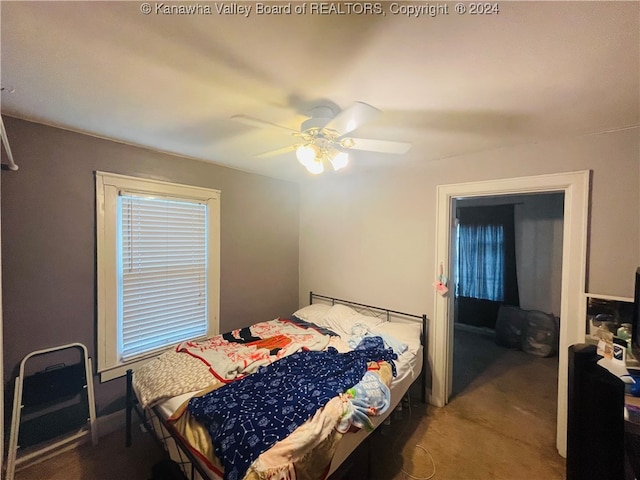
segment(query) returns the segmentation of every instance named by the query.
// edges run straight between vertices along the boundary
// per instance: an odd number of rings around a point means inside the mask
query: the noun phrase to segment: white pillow
[[[383,322],[383,319],[363,315],[357,312],[353,309],[347,306],[340,304],[336,304],[327,311],[324,318],[325,326],[339,333],[351,334],[353,326],[357,324],[363,325],[369,330]]]
[[[370,330],[379,325],[386,322],[384,319],[370,316],[362,315],[364,314],[357,313],[355,317],[350,317],[348,322],[353,322],[353,324],[361,324],[366,326]]]
[[[385,322],[372,328],[372,332],[375,336],[376,333],[387,335],[402,343],[406,344],[411,352],[416,353],[420,347],[421,324],[417,323],[391,322]]]
[[[325,326],[323,322],[324,315],[332,307],[326,304],[311,304],[300,309],[293,313],[293,315],[302,320],[310,322],[320,326]]]
[[[348,322],[349,318],[354,316],[358,313],[349,307],[341,304],[337,304],[330,307],[330,308],[325,314],[323,319],[324,325],[337,333],[348,333],[351,329],[349,325],[353,325]]]

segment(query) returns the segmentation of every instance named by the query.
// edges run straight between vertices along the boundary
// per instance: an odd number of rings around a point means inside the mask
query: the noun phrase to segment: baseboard
[[[116,431],[124,428],[126,419],[126,414],[125,409],[122,409],[107,415],[100,416],[96,418],[98,436],[102,437]]]

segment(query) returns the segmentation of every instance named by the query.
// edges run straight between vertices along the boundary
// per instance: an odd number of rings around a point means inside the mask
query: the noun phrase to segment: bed
[[[309,304],[286,318],[273,319],[197,342],[184,342],[147,363],[142,369],[127,373],[126,414],[126,443],[131,444],[132,414],[136,412],[144,425],[162,445],[187,478],[194,480],[255,480],[337,478],[343,463],[371,432],[386,420],[414,382],[420,382],[422,402],[426,402],[426,315],[416,315],[339,299],[309,292]]]

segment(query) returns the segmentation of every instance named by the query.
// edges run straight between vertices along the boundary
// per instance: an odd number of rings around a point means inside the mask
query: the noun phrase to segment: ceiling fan
[[[345,167],[348,163],[349,158],[348,154],[349,150],[360,150],[392,154],[404,154],[411,148],[411,144],[404,142],[359,138],[347,136],[352,132],[381,113],[377,108],[362,102],[355,102],[354,104],[336,114],[335,109],[327,105],[317,105],[311,108],[310,117],[301,124],[300,130],[296,130],[283,126],[244,115],[236,115],[231,118],[247,125],[269,129],[293,136],[297,139],[293,144],[286,147],[259,154],[255,157],[266,157],[283,154],[294,151],[299,161],[310,173],[317,174],[322,173],[326,162],[330,163],[335,171]]]

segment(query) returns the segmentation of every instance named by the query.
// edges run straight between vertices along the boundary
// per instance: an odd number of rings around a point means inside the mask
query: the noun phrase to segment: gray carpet
[[[443,408],[421,406],[414,395],[411,412],[403,411],[403,419],[393,421],[387,440],[381,434],[375,438],[376,449],[386,453],[373,455],[371,476],[375,479],[426,479],[435,470],[434,479],[447,480],[521,480],[559,480],[565,478],[565,461],[556,450],[557,358],[542,358],[496,346],[492,338],[456,329],[455,338],[453,395],[449,404]]]

